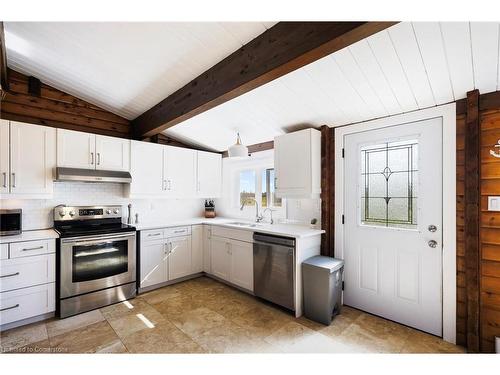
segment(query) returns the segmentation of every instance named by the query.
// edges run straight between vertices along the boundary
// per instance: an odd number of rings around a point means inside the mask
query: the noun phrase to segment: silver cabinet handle
[[[23,251],[30,251],[42,249],[45,247],[43,245],[41,246],[30,248],[25,248],[21,250]]]
[[[1,308],[0,311],[1,312],[12,309],[17,308],[21,305],[17,304],[16,305],[9,307],[5,308]]]
[[[152,234],[148,234],[148,237],[152,237],[161,235],[161,233],[156,233]]]
[[[18,272],[14,273],[5,275],[1,275],[0,278],[12,277],[15,276],[20,275],[20,272]]]
[[[435,240],[431,240],[428,242],[428,246],[432,248],[436,248],[437,246],[437,242]]]
[[[15,188],[16,186],[16,177],[15,179],[16,174],[14,173],[12,173],[12,187]]]
[[[97,165],[100,165],[101,161],[100,153],[97,153]]]
[[[172,187],[171,181],[169,178],[168,183],[168,190],[171,190],[171,185]]]
[[[275,177],[274,180],[274,188],[276,189],[278,186],[277,181],[277,177]]]
[[[6,188],[7,186],[7,173],[5,172],[1,173],[3,174],[3,187]]]
[[[166,180],[163,180],[162,183],[162,190],[166,190]]]
[[[91,157],[91,165],[94,165],[94,153],[92,152],[90,153]]]

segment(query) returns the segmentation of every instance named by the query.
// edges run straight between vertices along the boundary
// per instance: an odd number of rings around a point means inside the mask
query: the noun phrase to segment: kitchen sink
[[[256,227],[259,225],[255,223],[237,222],[229,222],[228,225],[232,225],[244,227]]]

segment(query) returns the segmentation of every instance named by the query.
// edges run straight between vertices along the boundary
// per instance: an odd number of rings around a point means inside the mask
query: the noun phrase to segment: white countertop
[[[43,230],[35,230],[23,231],[20,235],[4,236],[0,236],[0,243],[4,244],[7,243],[19,242],[50,239],[55,239],[59,237],[57,233],[52,229],[45,229]]]
[[[157,222],[148,222],[135,224],[131,224],[138,230],[145,230],[179,226],[187,225],[206,224],[222,226],[237,229],[285,236],[297,238],[302,238],[324,234],[324,230],[310,228],[309,226],[293,224],[279,224],[259,223],[248,222],[248,224],[257,224],[253,227],[249,226],[241,226],[232,224],[230,223],[238,222],[247,223],[246,220],[226,218],[215,218],[211,219],[203,218],[191,218],[193,219],[173,220]]]

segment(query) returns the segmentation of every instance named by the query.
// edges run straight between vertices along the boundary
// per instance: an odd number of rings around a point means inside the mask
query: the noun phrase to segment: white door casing
[[[344,304],[358,308],[439,336],[442,334],[442,307],[441,296],[442,266],[441,262],[442,242],[442,173],[441,152],[442,118],[435,118],[412,123],[346,135],[344,139],[345,158],[344,195],[344,241],[345,279]],[[433,224],[437,231],[431,232],[426,228]],[[434,241],[435,248],[429,247],[428,241]]]
[[[346,258],[347,251],[345,227],[342,223],[342,215],[346,212],[347,206],[344,206],[344,200],[347,196],[344,172],[346,170],[342,156],[342,152],[347,135],[436,118],[440,118],[442,122],[442,203],[442,251],[441,255],[442,267],[442,335],[445,340],[454,343],[456,339],[456,228],[456,183],[455,179],[456,167],[456,122],[455,103],[451,104],[380,119],[335,129],[335,205],[336,209],[335,216],[335,257],[340,258]],[[405,259],[401,258],[400,263],[412,258],[410,257]],[[347,290],[350,285],[346,285]]]

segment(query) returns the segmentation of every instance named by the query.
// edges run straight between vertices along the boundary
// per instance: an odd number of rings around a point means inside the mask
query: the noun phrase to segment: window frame
[[[263,189],[262,188],[262,178],[263,172],[266,172],[266,178],[267,176],[267,170],[274,169],[274,165],[260,165],[258,166],[248,166],[235,169],[234,174],[235,187],[234,191],[235,195],[233,199],[233,207],[238,207],[238,210],[241,206],[240,201],[240,178],[242,172],[249,171],[254,171],[255,175],[255,196],[261,211],[267,208],[277,211],[285,211],[285,198],[281,198],[281,206],[274,206],[274,200],[271,200],[271,205],[268,204],[267,206],[263,207],[262,202]],[[243,210],[254,209],[254,205],[245,205]],[[266,192],[268,199],[271,195],[270,192]],[[269,199],[266,201],[269,202]]]

